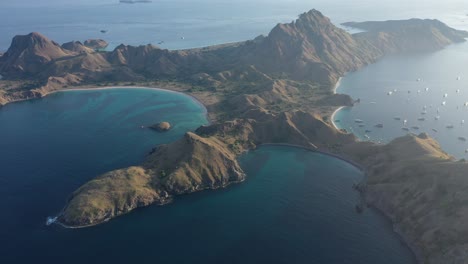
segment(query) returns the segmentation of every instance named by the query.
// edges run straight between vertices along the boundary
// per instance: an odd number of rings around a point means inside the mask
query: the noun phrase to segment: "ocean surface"
[[[71,192],[91,178],[105,171],[139,163],[154,145],[169,142],[181,137],[184,132],[206,123],[204,109],[190,98],[183,95],[146,89],[116,89],[106,90],[60,92],[39,100],[10,104],[0,110],[0,167],[2,171],[0,190],[0,263],[251,263],[326,263],[330,264],[361,263],[401,264],[414,263],[413,255],[392,230],[391,225],[382,215],[370,209],[359,215],[354,208],[360,201],[358,193],[351,187],[364,177],[359,170],[347,163],[330,157],[296,148],[267,146],[243,155],[240,161],[248,176],[248,181],[220,190],[208,191],[176,198],[174,204],[143,208],[99,226],[82,229],[65,229],[59,226],[45,226],[46,218],[59,212]],[[140,127],[167,119],[175,128],[162,134]]]
[[[410,133],[418,134],[424,132],[437,139],[445,151],[459,158],[466,158],[468,146],[468,70],[466,66],[468,62],[468,43],[463,43],[450,46],[438,52],[427,54],[411,55],[388,57],[375,64],[345,76],[338,87],[337,92],[351,95],[355,99],[361,98],[361,102],[353,107],[340,110],[335,116],[335,123],[338,127],[354,133],[361,139],[385,143],[397,137]],[[384,128],[376,128],[376,124],[383,124]],[[361,120],[365,123],[356,123],[357,119]]]

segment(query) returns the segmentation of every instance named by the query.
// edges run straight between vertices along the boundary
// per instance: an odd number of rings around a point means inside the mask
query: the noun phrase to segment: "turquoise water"
[[[468,69],[466,65],[468,58],[468,43],[463,43],[450,46],[441,51],[429,54],[409,55],[386,58],[379,62],[354,73],[349,74],[343,78],[336,92],[348,94],[355,98],[361,98],[361,103],[351,108],[346,108],[337,113],[335,119],[340,120],[338,126],[354,133],[363,140],[367,140],[366,135],[373,141],[387,142],[408,132],[417,133],[426,132],[439,141],[444,150],[457,157],[462,158],[467,157],[465,151],[468,147],[468,142],[458,139],[462,137],[468,138],[468,106],[464,105],[468,102]],[[359,126],[354,119],[360,119],[364,121],[364,128]],[[385,128],[376,128],[375,124],[383,124]],[[365,129],[373,132],[365,133]],[[410,131],[403,130],[406,126]],[[395,120],[396,116],[402,120]],[[406,119],[408,124],[403,124]],[[393,95],[387,95],[391,91]]]
[[[84,182],[104,171],[137,163],[156,144],[172,141],[182,136],[184,132],[206,122],[202,107],[183,95],[158,91],[118,89],[101,91],[79,91],[58,93],[43,99],[8,105],[0,110],[0,166],[2,173],[0,188],[0,208],[3,216],[0,220],[0,259],[2,263],[249,263],[364,263],[399,264],[414,263],[412,254],[392,230],[389,221],[371,209],[357,215],[354,209],[360,198],[351,186],[362,179],[362,173],[350,164],[324,155],[290,147],[262,147],[241,157],[240,161],[248,176],[247,181],[224,189],[177,197],[174,203],[163,207],[153,206],[140,209],[102,225],[83,229],[67,229],[57,226],[45,226],[45,218],[59,211],[70,193]],[[166,119],[174,124],[174,129],[164,135],[139,127]]]

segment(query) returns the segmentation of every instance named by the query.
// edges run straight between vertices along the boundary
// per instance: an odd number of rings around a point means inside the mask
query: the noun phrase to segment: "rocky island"
[[[311,10],[289,24],[279,24],[267,35],[243,42],[196,49],[170,51],[151,45],[137,47],[121,45],[111,52],[97,51],[77,42],[60,45],[37,33],[15,37],[9,50],[0,57],[0,74],[5,77],[0,82],[0,104],[44,96],[51,92],[72,87],[85,87],[129,85],[155,86],[188,93],[199,99],[207,108],[211,124],[185,134],[184,138],[172,143],[156,147],[141,165],[108,172],[86,183],[72,194],[58,218],[64,226],[83,227],[99,224],[139,207],[170,202],[176,196],[206,189],[221,188],[244,180],[246,176],[236,158],[245,151],[266,143],[280,143],[300,146],[330,154],[357,164],[366,172],[366,178],[358,187],[368,204],[381,210],[393,221],[395,228],[416,253],[421,263],[465,263],[468,258],[468,245],[465,235],[468,231],[465,214],[468,210],[467,180],[464,174],[468,169],[468,163],[456,160],[441,149],[437,142],[425,135],[410,135],[396,139],[387,145],[359,141],[352,135],[335,129],[331,123],[331,114],[340,106],[351,106],[354,102],[349,96],[334,94],[333,89],[339,78],[348,72],[357,70],[387,55],[424,50],[428,52],[441,49],[450,44],[465,41],[468,33],[450,28],[439,21],[414,19],[399,21],[352,23],[347,25],[362,28],[367,31],[352,35],[335,26],[317,10]]]
[[[171,129],[171,126],[169,122],[161,122],[156,124],[155,124],[151,126],[150,127],[150,128],[159,132],[163,132],[167,131]]]

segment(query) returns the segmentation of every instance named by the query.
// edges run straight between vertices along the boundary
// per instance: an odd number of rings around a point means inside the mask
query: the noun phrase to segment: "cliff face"
[[[128,212],[136,208],[153,204],[164,204],[170,201],[174,195],[189,193],[205,189],[214,189],[227,186],[231,183],[243,181],[245,176],[236,159],[236,155],[227,149],[226,145],[215,138],[203,138],[192,133],[187,133],[182,139],[170,144],[157,147],[142,165],[118,170],[107,173],[89,182],[74,192],[59,218],[60,222],[66,225],[80,227],[98,224],[117,216]]]

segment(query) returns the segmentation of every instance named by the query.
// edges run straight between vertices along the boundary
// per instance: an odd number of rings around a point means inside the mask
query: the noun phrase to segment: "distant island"
[[[120,0],[120,3],[132,4],[137,3],[152,3],[152,1],[150,0]]]
[[[456,160],[441,149],[437,142],[424,134],[403,136],[386,145],[358,141],[354,135],[336,129],[332,124],[332,115],[340,106],[352,106],[354,101],[348,96],[333,93],[339,77],[377,61],[386,55],[439,50],[453,43],[465,42],[468,32],[452,29],[439,21],[415,19],[399,21],[352,23],[347,25],[367,30],[352,35],[334,25],[317,10],[311,10],[290,24],[277,24],[268,35],[243,42],[195,49],[170,51],[151,45],[134,47],[123,44],[108,52],[90,48],[79,42],[60,45],[38,33],[14,37],[11,47],[0,59],[0,104],[41,97],[58,90],[74,88],[117,86],[150,86],[185,92],[195,97],[207,107],[210,125],[201,127],[173,143],[156,147],[142,164],[105,173],[85,184],[72,194],[58,217],[59,223],[69,227],[85,227],[103,223],[136,208],[153,204],[162,205],[172,201],[176,196],[203,190],[220,188],[245,180],[246,175],[236,159],[240,154],[263,144],[276,143],[300,146],[346,160],[362,169],[366,174],[365,180],[355,188],[361,192],[367,204],[381,210],[393,221],[395,228],[415,252],[421,263],[465,263],[468,259],[468,246],[464,235],[468,233],[465,214],[468,210],[468,193],[467,162]]]

